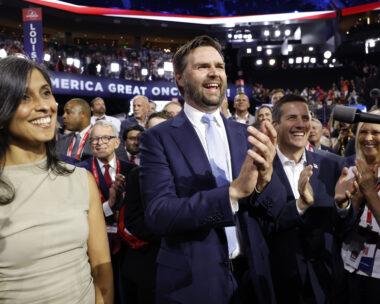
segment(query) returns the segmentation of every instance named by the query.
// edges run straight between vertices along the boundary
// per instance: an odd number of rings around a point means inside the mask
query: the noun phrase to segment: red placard
[[[42,19],[42,9],[40,8],[24,8],[23,11],[23,21],[41,21]]]

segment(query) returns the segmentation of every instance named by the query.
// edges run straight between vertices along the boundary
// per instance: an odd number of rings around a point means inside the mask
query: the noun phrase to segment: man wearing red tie
[[[68,101],[65,105],[63,119],[66,128],[72,132],[65,135],[60,138],[57,143],[57,152],[61,154],[69,157],[78,161],[82,161],[92,156],[92,151],[90,147],[89,136],[91,124],[90,125],[91,112],[89,104],[83,99],[79,98],[75,98]]]
[[[129,161],[137,165],[140,165],[140,150],[139,146],[140,142],[140,136],[141,134],[144,130],[144,128],[139,125],[135,125],[126,128],[123,134],[123,138],[125,143],[125,147],[127,155]]]
[[[93,174],[98,186],[99,192],[103,205],[103,209],[106,220],[110,246],[114,275],[115,297],[115,303],[118,303],[118,299],[122,299],[119,286],[122,286],[120,271],[120,255],[121,241],[118,235],[117,224],[120,205],[123,200],[125,188],[125,181],[130,171],[135,165],[121,160],[116,156],[115,151],[120,144],[116,127],[110,122],[103,120],[98,120],[90,131],[89,140],[94,156],[78,164],[79,167],[85,168]]]

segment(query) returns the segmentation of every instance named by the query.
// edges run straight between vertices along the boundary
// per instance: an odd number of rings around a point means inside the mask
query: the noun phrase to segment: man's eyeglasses
[[[109,143],[111,139],[116,138],[116,136],[100,136],[98,137],[90,137],[89,139],[91,144],[98,144],[100,140],[105,144]]]

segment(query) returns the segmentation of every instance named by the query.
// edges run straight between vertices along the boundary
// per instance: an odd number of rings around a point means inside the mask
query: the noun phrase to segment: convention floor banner
[[[24,50],[27,56],[34,61],[43,62],[43,46],[42,23],[42,8],[24,8],[23,11],[23,20],[24,42]]]
[[[181,98],[180,94],[176,86],[173,82],[155,81],[134,81],[114,78],[110,78],[91,76],[85,76],[77,74],[58,72],[50,72],[54,94],[69,95],[95,96],[112,98],[129,99],[137,95],[143,95],[153,100],[171,100],[171,98]],[[227,96],[229,100],[233,99],[237,90],[236,86],[228,83]],[[250,99],[252,96],[252,86],[244,85],[244,91]],[[242,88],[238,88],[239,92]]]

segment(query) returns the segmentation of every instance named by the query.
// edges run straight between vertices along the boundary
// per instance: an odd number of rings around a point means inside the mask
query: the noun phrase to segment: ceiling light
[[[269,65],[273,66],[274,64],[275,66],[276,60],[272,58],[272,59],[269,60]]]
[[[272,54],[272,50],[271,49],[267,49],[266,52],[267,55],[271,55]]]
[[[118,71],[119,73],[120,67],[119,63],[115,62],[112,62],[110,66],[111,72],[117,73]]]
[[[332,56],[332,52],[328,50],[326,51],[325,51],[323,55],[324,55],[324,58],[328,59]]]

